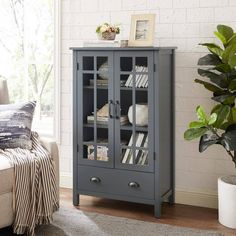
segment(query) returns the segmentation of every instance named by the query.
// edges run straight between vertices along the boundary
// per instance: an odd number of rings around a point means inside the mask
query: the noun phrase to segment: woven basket
[[[101,40],[115,40],[116,34],[115,32],[103,32],[105,33],[98,34],[98,38]]]

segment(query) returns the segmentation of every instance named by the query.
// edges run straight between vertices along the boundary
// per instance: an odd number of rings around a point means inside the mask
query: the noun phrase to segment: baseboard
[[[176,203],[194,206],[204,207],[213,208],[217,208],[218,204],[218,200],[217,195],[216,193],[209,193],[197,191],[190,191],[178,189],[176,189]],[[73,181],[72,180],[72,176],[68,174],[61,174],[60,179],[60,187],[67,188],[72,188],[73,184],[72,186]]]
[[[176,189],[176,193],[175,200],[176,198],[176,203],[194,206],[204,207],[211,208],[218,208],[218,198],[216,193],[208,193],[196,191],[189,191]]]
[[[72,190],[73,186],[73,180],[72,175],[68,174],[64,174],[64,173],[60,175],[60,187],[65,188],[71,188]]]

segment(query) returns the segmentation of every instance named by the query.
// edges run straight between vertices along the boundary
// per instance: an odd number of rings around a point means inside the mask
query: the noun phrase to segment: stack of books
[[[135,79],[135,87],[138,88],[147,88],[148,86],[148,74],[136,74],[136,78],[133,78],[133,74],[130,74],[125,84],[126,87],[133,87],[133,83]],[[137,72],[147,73],[148,72],[148,68],[144,66],[135,66],[136,73]]]
[[[97,124],[106,125],[108,124],[109,117],[105,116],[97,116]],[[129,123],[128,116],[124,115],[123,114],[120,118],[120,125],[124,125]],[[94,123],[95,119],[94,115],[91,115],[87,116],[87,122],[91,124],[92,123]]]
[[[122,163],[131,164],[147,165],[148,163],[148,150],[136,150],[134,154],[133,151],[130,147],[130,149],[126,149],[122,159]],[[140,147],[147,148],[148,146],[148,135],[144,133],[138,133],[134,136],[136,136],[135,141],[135,145],[136,147]],[[133,135],[132,135],[128,144],[128,146],[132,146],[133,142]]]
[[[108,161],[108,149],[107,144],[108,146],[108,140],[106,139],[98,138],[97,143],[98,144],[97,147],[97,153],[96,160],[101,161]],[[87,145],[88,156],[86,157],[90,160],[95,160],[94,153],[95,155],[94,145],[90,144],[92,145]]]

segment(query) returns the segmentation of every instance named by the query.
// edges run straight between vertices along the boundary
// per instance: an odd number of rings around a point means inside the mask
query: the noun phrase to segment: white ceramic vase
[[[219,178],[218,181],[218,204],[219,218],[219,222],[223,225],[230,228],[236,229],[236,176],[230,175],[232,176],[224,176]]]
[[[136,113],[135,117],[136,123],[135,125],[140,126],[147,126],[148,124],[148,106],[145,104],[135,104]],[[133,106],[130,106],[128,112],[128,116],[129,122],[133,124]]]

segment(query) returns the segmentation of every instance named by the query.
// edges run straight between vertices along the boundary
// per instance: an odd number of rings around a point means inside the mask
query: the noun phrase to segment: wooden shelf
[[[89,146],[87,145],[95,145],[95,143],[92,139],[91,141],[85,141],[84,140],[83,145]],[[108,146],[108,143],[103,143],[97,142],[96,145],[99,146]]]
[[[120,87],[120,90],[131,91],[134,89],[131,87]],[[85,89],[94,89],[94,86],[92,85],[86,85],[82,87]],[[148,91],[148,88],[135,88],[136,91]],[[97,86],[97,89],[103,89],[108,90],[108,86]]]
[[[94,86],[92,85],[86,85],[82,87],[85,89],[94,89]],[[99,89],[103,89],[108,90],[108,86],[98,86],[95,88]]]
[[[142,127],[140,126],[136,126],[135,129],[138,132],[148,132],[148,127],[146,126]],[[120,128],[122,130],[128,130],[132,131],[133,127],[131,124],[126,124],[128,125],[121,125]],[[99,128],[108,129],[108,125],[106,124],[97,124],[97,128]],[[83,124],[84,127],[94,128],[94,124],[88,123]]]

